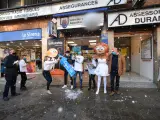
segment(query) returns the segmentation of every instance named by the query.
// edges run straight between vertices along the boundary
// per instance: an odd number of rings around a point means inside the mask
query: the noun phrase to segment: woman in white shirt
[[[22,90],[26,90],[27,89],[25,85],[26,84],[27,76],[26,74],[27,70],[27,66],[26,68],[27,65],[25,59],[26,56],[25,55],[21,57],[21,59],[19,63],[19,67],[21,76],[21,80],[20,89]]]
[[[47,92],[48,94],[52,94],[49,89],[51,82],[52,82],[52,78],[50,72],[51,69],[54,69],[55,64],[58,63],[59,59],[60,58],[57,59],[46,56],[45,55],[44,62],[44,66],[43,75],[44,77],[47,81]]]

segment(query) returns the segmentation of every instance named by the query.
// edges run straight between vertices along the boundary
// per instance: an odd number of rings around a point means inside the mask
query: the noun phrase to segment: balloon
[[[87,28],[85,29],[93,31],[98,29],[100,27],[98,26],[101,20],[101,16],[97,13],[89,13],[85,15],[83,19],[83,25]]]
[[[56,57],[58,55],[58,51],[54,48],[52,48],[47,51],[47,56],[52,57]]]

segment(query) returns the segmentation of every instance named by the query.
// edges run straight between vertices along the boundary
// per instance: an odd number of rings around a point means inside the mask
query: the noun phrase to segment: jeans
[[[25,86],[27,78],[26,72],[20,72],[21,76],[21,83],[20,88],[26,87]]]
[[[80,86],[81,89],[82,87],[82,81],[83,83],[82,76],[82,72],[78,71],[76,71],[76,73],[74,77],[74,88],[76,88],[76,82],[77,74],[79,74]]]
[[[47,81],[47,90],[49,90],[50,85],[52,81],[52,77],[51,76],[50,71],[43,71],[43,75],[44,77]]]
[[[120,76],[117,74],[113,74],[115,73],[111,74],[113,73],[110,74],[111,80],[111,91],[114,91],[114,89],[117,91],[119,90],[119,88]],[[114,88],[114,82],[116,76],[116,87]]]
[[[64,71],[64,84],[67,85],[68,77],[68,72],[66,71]],[[70,75],[71,83],[72,86],[73,84],[73,79]]]
[[[91,74],[89,76],[89,87],[90,89],[93,81],[93,88],[96,88],[95,77],[95,75]]]

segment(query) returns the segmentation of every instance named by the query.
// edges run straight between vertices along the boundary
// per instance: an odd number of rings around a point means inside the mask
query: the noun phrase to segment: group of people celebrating
[[[122,56],[117,48],[113,48],[110,54],[108,45],[103,43],[98,43],[100,44],[97,44],[94,50],[95,52],[95,54],[87,59],[87,65],[86,65],[89,75],[89,85],[88,90],[95,89],[97,88],[96,94],[99,94],[101,84],[101,80],[103,77],[104,85],[104,92],[106,95],[107,91],[107,78],[110,77],[111,85],[111,91],[110,95],[112,96],[115,94],[120,94],[119,89],[120,76],[123,75],[126,70],[126,65],[124,56]],[[82,52],[78,52],[77,55],[74,55],[69,52],[71,51],[66,51],[64,57],[67,58],[68,63],[70,64],[75,71],[75,75],[72,77],[70,75],[71,85],[71,89],[76,89],[77,87],[76,78],[77,80],[77,75],[79,75],[80,84],[80,88],[82,91],[83,87],[83,77],[84,67],[83,62],[84,64],[84,58],[82,54]],[[43,75],[47,81],[47,92],[50,94],[52,94],[49,89],[49,87],[52,81],[52,79],[51,75],[49,71],[52,69],[54,69],[55,64],[61,59],[59,58],[57,59],[49,57],[46,56],[45,59],[44,64],[44,68]],[[68,71],[66,70],[64,66],[62,66],[62,68],[64,71],[64,86],[61,88],[67,88],[68,75],[69,75]],[[98,78],[97,84],[96,86],[95,76],[99,77]],[[116,77],[116,85],[113,84],[115,84],[114,80]],[[93,83],[93,87],[91,87],[92,85],[92,81]]]

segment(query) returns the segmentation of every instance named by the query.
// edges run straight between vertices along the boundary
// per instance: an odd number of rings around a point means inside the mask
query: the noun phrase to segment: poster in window
[[[148,60],[152,59],[152,38],[148,38],[148,39],[141,41],[141,59],[144,60]]]

